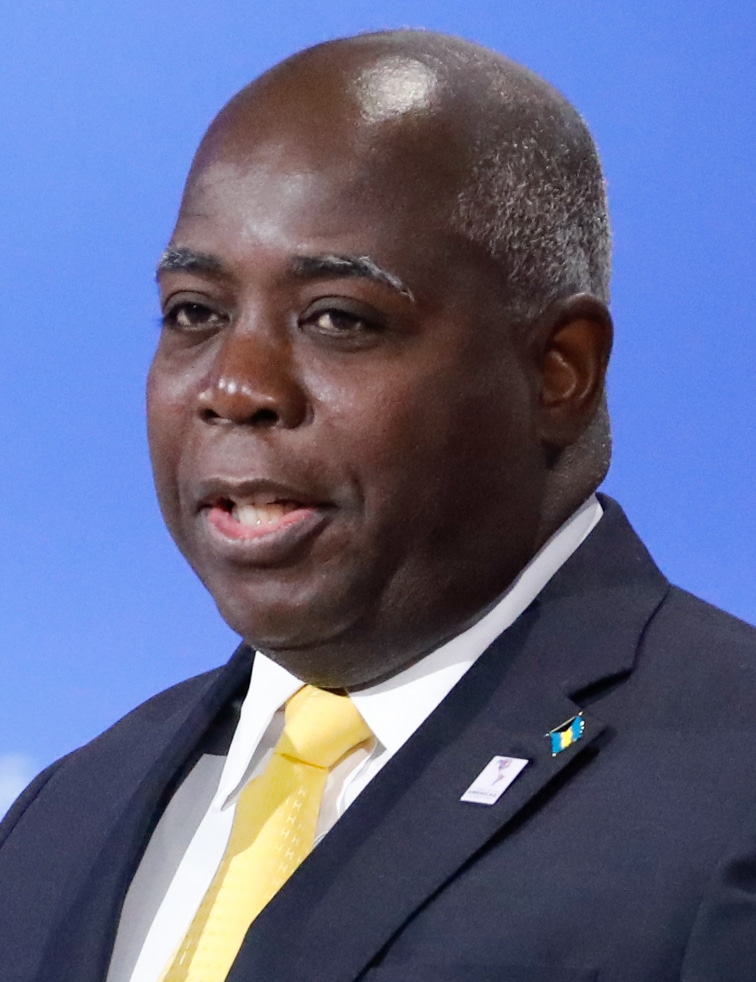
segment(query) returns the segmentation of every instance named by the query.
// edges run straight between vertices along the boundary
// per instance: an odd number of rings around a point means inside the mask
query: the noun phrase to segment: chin
[[[219,612],[228,625],[253,648],[263,653],[306,683],[320,687],[333,689],[364,686],[391,674],[399,668],[389,661],[401,647],[389,644],[384,652],[366,627],[351,617],[337,618],[337,608],[332,604],[282,604],[255,609],[253,605],[229,601],[217,602]]]
[[[381,658],[376,659],[373,650],[362,645],[358,646],[337,643],[297,648],[268,648],[262,645],[255,645],[256,649],[262,652],[304,682],[323,689],[348,689],[355,690],[369,686],[391,676],[406,665],[385,664]],[[367,651],[371,653],[368,661]]]
[[[274,603],[262,604],[258,601],[224,597],[220,599],[216,596],[216,604],[220,614],[229,626],[252,646],[279,661],[283,661],[283,653],[318,649],[339,643],[340,638],[352,632],[354,617],[339,616],[339,607],[336,603],[284,600]]]

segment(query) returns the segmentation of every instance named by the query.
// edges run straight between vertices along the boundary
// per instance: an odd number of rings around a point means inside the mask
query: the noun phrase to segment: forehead
[[[456,201],[458,170],[454,155],[440,149],[439,133],[403,132],[401,127],[357,123],[345,113],[338,117],[328,112],[308,118],[307,125],[298,126],[244,118],[202,151],[190,176],[172,243],[223,256],[227,261],[264,252],[269,256],[318,253],[368,255],[392,267],[402,265],[401,277],[447,260],[466,265],[460,253],[466,246],[451,229],[450,215]],[[380,98],[374,93],[374,111]]]
[[[316,195],[328,201],[343,196],[354,209],[380,212],[385,205],[394,205],[396,220],[409,203],[415,211],[432,203],[437,212],[456,197],[469,165],[464,113],[455,112],[439,78],[429,66],[414,58],[391,53],[365,58],[358,52],[336,46],[301,64],[278,66],[232,100],[212,125],[195,159],[187,189],[190,195],[223,181],[226,194],[231,186],[226,178],[232,177],[248,202],[258,186],[275,187],[277,196],[313,205]]]

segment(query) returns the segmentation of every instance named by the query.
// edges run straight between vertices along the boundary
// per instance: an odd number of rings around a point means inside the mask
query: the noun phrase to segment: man
[[[159,499],[169,530],[230,624],[247,641],[227,666],[161,694],[36,779],[6,820],[0,841],[0,946],[5,982],[391,980],[507,980],[511,982],[747,982],[756,978],[756,925],[749,817],[756,801],[756,640],[752,629],[669,586],[613,502],[593,496],[610,458],[603,382],[611,343],[608,297],[608,226],[599,161],[582,119],[547,83],[499,56],[454,38],[399,31],[328,43],[288,59],[238,94],[211,125],[192,165],[176,228],[158,269],[164,326],[148,384],[150,440]],[[293,732],[302,705],[323,700],[349,716],[354,733],[323,762],[308,759]],[[269,834],[286,839],[286,861],[269,883],[260,844]],[[331,722],[316,725],[316,738],[331,740]],[[276,796],[289,827],[268,806]]]

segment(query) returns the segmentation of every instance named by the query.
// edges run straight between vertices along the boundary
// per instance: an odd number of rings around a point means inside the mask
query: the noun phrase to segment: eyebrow
[[[163,253],[158,262],[156,270],[156,278],[162,273],[181,271],[199,273],[217,278],[224,274],[223,264],[215,256],[184,248],[177,248],[169,247]]]
[[[411,290],[394,274],[384,269],[367,256],[354,256],[329,254],[320,256],[305,256],[295,257],[291,264],[294,275],[306,279],[320,277],[354,277],[372,280],[389,286],[415,304],[416,300]]]
[[[367,256],[357,256],[326,254],[318,256],[295,256],[290,264],[293,275],[302,279],[349,277],[369,279],[388,286],[415,303],[415,296],[399,277],[381,267]],[[163,253],[156,268],[156,277],[169,272],[184,272],[197,273],[217,279],[225,275],[226,271],[221,261],[215,256],[185,248],[168,247]]]

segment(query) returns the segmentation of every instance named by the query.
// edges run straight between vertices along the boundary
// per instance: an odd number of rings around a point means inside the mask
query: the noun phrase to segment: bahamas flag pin
[[[544,735],[550,740],[552,756],[554,756],[566,749],[576,742],[582,737],[585,727],[585,723],[582,712],[579,714],[569,719]]]

